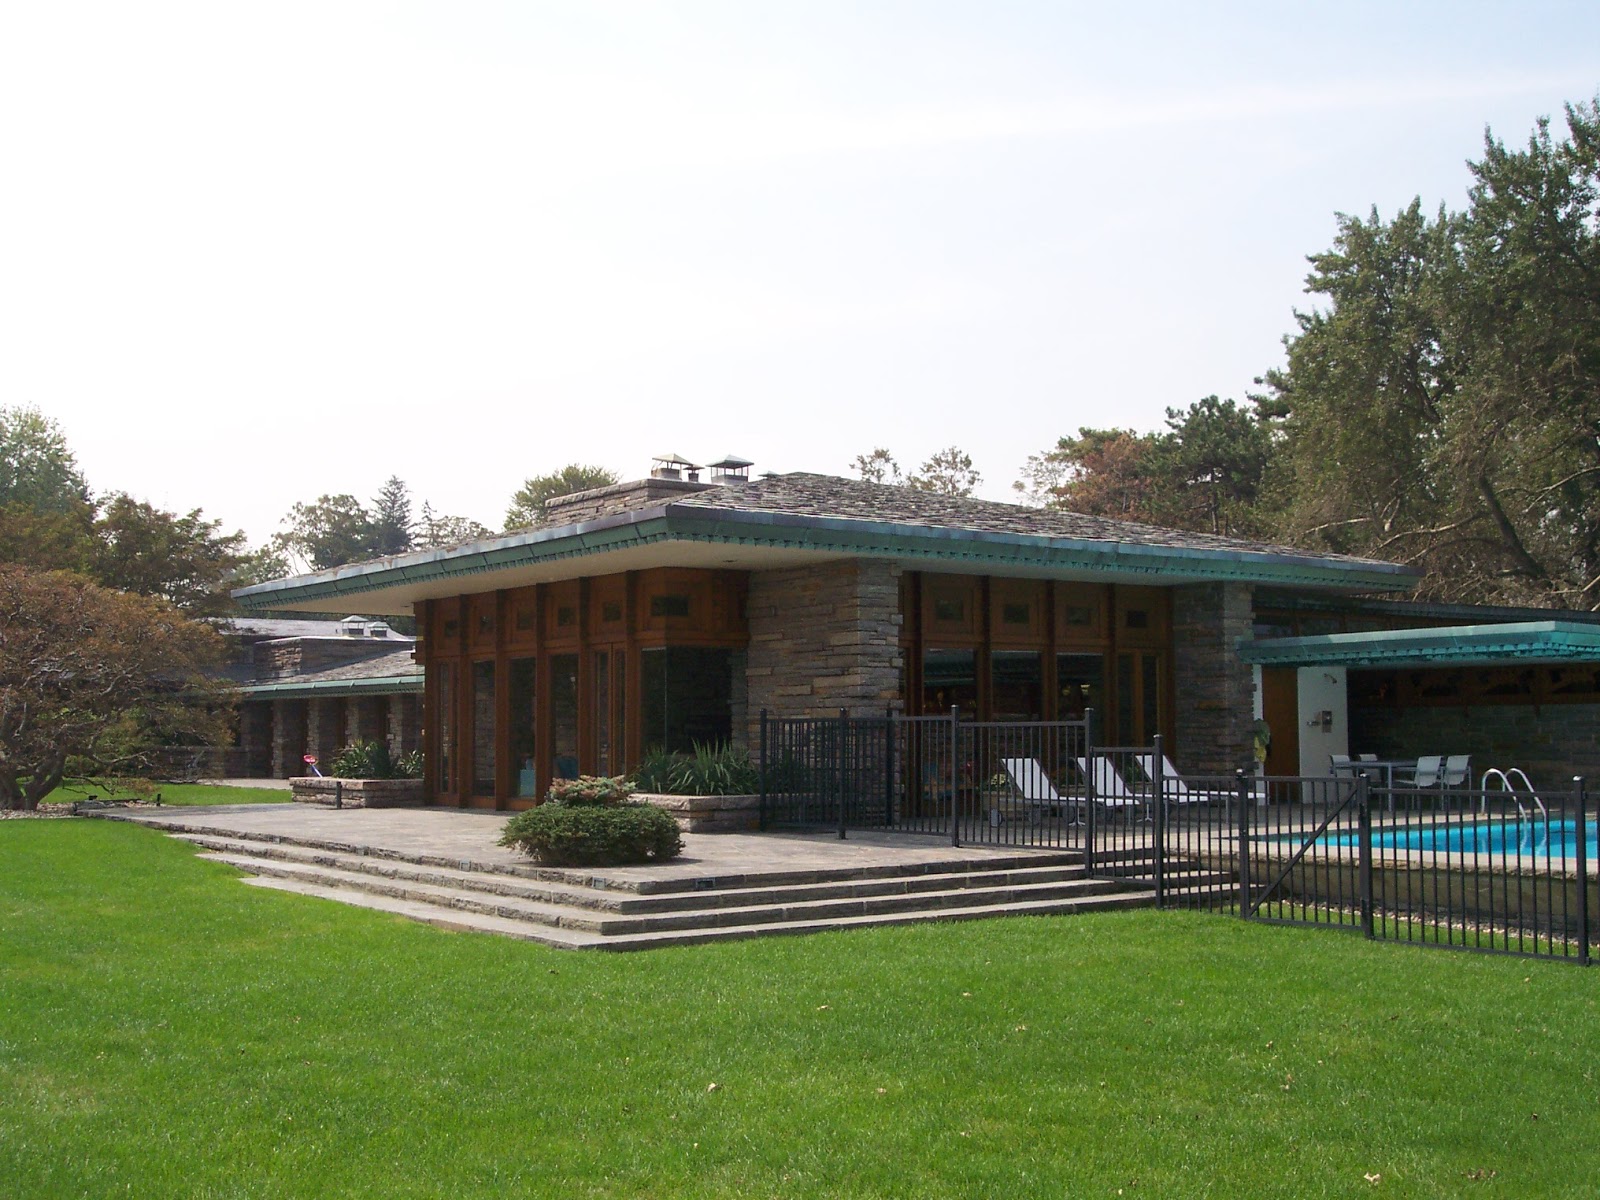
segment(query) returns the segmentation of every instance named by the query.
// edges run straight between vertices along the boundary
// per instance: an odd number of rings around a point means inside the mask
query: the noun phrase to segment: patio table
[[[1395,810],[1394,795],[1394,776],[1396,771],[1410,771],[1414,775],[1417,765],[1417,759],[1398,759],[1394,760],[1371,760],[1352,762],[1349,766],[1354,775],[1368,770],[1376,772],[1382,777],[1381,787],[1386,791],[1388,812],[1392,814]]]

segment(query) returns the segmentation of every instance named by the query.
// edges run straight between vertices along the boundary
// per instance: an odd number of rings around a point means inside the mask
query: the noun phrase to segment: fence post
[[[952,846],[960,846],[959,811],[959,786],[960,776],[959,753],[959,705],[952,705],[950,709],[950,773],[951,841]]]
[[[1155,806],[1153,816],[1153,833],[1155,844],[1155,891],[1157,908],[1165,906],[1166,823],[1166,799],[1164,791],[1164,755],[1161,734],[1153,736],[1152,765],[1152,798]]]
[[[1237,841],[1239,896],[1239,914],[1242,919],[1250,918],[1251,878],[1251,865],[1249,849],[1250,823],[1249,817],[1250,807],[1249,784],[1244,769],[1236,769],[1236,793],[1238,804],[1238,834]]]
[[[1085,777],[1084,781],[1088,818],[1084,825],[1084,864],[1087,877],[1094,877],[1096,868],[1095,853],[1096,847],[1095,834],[1096,798],[1093,780],[1093,707],[1086,707],[1084,721],[1084,755]]]
[[[894,826],[895,758],[895,731],[894,710],[892,706],[887,706],[886,710],[885,731],[884,776],[885,780],[884,791],[884,826]]]
[[[760,756],[758,818],[758,828],[764,832],[768,826],[768,762],[769,754],[768,731],[768,709],[761,708],[759,718],[759,738]]]
[[[338,809],[342,809],[342,793],[343,785],[342,780],[336,780],[334,792],[335,802],[334,808]]]
[[[1363,934],[1368,939],[1375,938],[1373,905],[1372,852],[1372,826],[1370,800],[1370,780],[1367,772],[1361,772],[1356,782],[1359,831],[1358,842],[1358,882],[1360,897],[1360,915]]]
[[[1586,782],[1584,776],[1575,776],[1573,780],[1574,800],[1576,807],[1575,837],[1576,873],[1580,898],[1578,918],[1579,965],[1589,966],[1591,962],[1590,949],[1590,920],[1587,848]]]
[[[840,708],[838,720],[837,759],[839,765],[837,781],[838,826],[838,837],[842,840],[846,839],[846,812],[849,740],[848,714],[846,708]]]

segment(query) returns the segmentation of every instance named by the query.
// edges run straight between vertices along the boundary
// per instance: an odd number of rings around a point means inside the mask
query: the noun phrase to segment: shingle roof
[[[420,677],[423,672],[422,664],[415,661],[410,648],[394,653],[344,664],[319,671],[297,674],[282,681],[287,684],[301,685],[328,682],[395,677],[414,674]]]
[[[796,473],[772,476],[701,492],[674,502],[674,507],[778,513],[827,519],[857,520],[944,529],[1105,542],[1183,549],[1275,554],[1365,564],[1377,561],[1344,555],[1320,553],[1269,543],[1173,529],[1077,513],[947,495],[811,473]]]

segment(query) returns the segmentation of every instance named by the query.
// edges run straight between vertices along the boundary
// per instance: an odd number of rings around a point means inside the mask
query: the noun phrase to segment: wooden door
[[[1271,731],[1271,742],[1266,763],[1267,775],[1297,777],[1300,771],[1298,692],[1298,669],[1291,667],[1267,668],[1262,670],[1263,713]]]

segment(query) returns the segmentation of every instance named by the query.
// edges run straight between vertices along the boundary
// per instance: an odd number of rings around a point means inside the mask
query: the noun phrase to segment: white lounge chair
[[[1061,796],[1040,763],[1036,758],[1009,758],[1002,760],[1002,767],[1029,814],[1030,821],[1036,823],[1045,809],[1059,810],[1069,805],[1078,806],[1075,798]],[[990,815],[993,822],[998,814],[997,810]]]
[[[1094,791],[1093,801],[1105,807],[1135,810],[1145,803],[1146,798],[1133,791],[1110,759],[1100,755],[1093,755],[1090,759],[1080,756],[1075,759],[1086,779],[1090,780]]]
[[[1440,784],[1442,788],[1459,788],[1467,786],[1470,778],[1470,755],[1452,755],[1445,758]]]
[[[1179,803],[1204,802],[1213,798],[1210,794],[1190,787],[1183,779],[1169,758],[1163,752],[1162,759],[1162,789],[1164,797],[1170,802]],[[1140,754],[1133,757],[1141,772],[1153,782],[1156,777],[1153,754]]]

